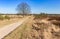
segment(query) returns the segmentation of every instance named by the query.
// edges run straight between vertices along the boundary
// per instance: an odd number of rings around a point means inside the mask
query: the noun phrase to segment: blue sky
[[[34,13],[38,13],[43,12],[51,14],[49,13],[53,14],[57,13],[55,14],[60,14],[60,0],[0,0],[0,13],[5,13],[3,14],[8,13],[13,13],[11,14],[17,13],[16,9],[18,4],[22,3],[20,2],[25,2],[29,4],[27,5],[30,5],[32,13],[33,12]]]

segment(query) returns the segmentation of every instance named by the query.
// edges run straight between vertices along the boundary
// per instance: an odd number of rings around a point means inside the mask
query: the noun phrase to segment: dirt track
[[[8,34],[15,29],[25,21],[30,17],[28,17],[18,22],[8,25],[4,26],[6,27],[0,28],[0,39],[1,39]]]

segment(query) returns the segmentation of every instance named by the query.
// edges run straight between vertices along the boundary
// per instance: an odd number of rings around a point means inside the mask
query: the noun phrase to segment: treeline
[[[41,19],[39,18],[44,18],[49,17],[51,18],[54,17],[52,18],[56,17],[60,17],[60,14],[49,14],[45,13],[42,13],[38,14],[32,14],[36,17],[35,18]]]
[[[39,19],[42,18],[40,19],[45,18],[47,17],[47,14],[43,13],[39,13],[41,14],[33,14],[35,17],[35,19]]]

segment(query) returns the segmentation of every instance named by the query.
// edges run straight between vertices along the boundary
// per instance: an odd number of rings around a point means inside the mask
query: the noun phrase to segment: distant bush
[[[6,19],[10,19],[10,17],[6,15],[4,18]]]
[[[44,14],[43,13],[34,15],[35,17],[35,19],[40,19],[48,17],[47,16],[47,14]]]
[[[0,20],[3,20],[4,18],[1,14],[0,16]]]
[[[52,20],[55,20],[60,21],[60,16],[50,16],[48,17]]]
[[[8,19],[9,21],[10,17],[6,15],[7,16],[0,15],[0,20]]]

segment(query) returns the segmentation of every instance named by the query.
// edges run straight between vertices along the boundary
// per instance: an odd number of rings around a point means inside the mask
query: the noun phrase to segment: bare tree
[[[19,4],[18,4],[17,8],[18,14],[22,14],[25,15],[31,13],[30,9],[31,11],[31,9],[29,5],[27,3],[23,2]]]

